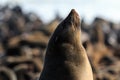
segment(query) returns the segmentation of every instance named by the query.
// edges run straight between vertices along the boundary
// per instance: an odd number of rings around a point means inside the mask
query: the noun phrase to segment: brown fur
[[[39,80],[93,80],[92,72],[90,64],[88,60],[88,58],[85,50],[82,45],[81,38],[80,33],[81,35],[80,22],[79,15],[78,15],[74,9],[73,9],[65,20],[59,24],[52,36],[50,40],[49,41],[46,53],[44,67]]]

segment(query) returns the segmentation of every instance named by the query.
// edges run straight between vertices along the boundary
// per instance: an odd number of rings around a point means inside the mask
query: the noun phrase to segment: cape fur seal
[[[90,64],[85,50],[82,45],[81,38],[80,33],[81,35],[80,20],[79,15],[77,13],[73,8],[65,20],[62,21],[58,26],[51,37],[51,39],[49,41],[47,48],[43,70],[39,79],[40,80],[93,80],[92,70]]]

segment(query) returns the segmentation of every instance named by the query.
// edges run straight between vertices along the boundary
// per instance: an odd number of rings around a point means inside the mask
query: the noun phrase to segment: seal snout
[[[79,16],[77,12],[76,13],[75,9],[72,9],[70,13],[73,15],[78,17],[79,19]]]
[[[80,25],[80,18],[78,14],[75,10],[76,9],[72,9],[71,11],[65,20],[65,22],[69,22],[75,26],[73,27],[79,27]]]

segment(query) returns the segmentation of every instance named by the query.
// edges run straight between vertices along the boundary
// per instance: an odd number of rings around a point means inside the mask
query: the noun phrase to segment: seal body
[[[77,13],[73,8],[70,13],[65,20],[62,21],[58,26],[51,37],[48,44],[46,53],[45,58],[44,66],[39,80],[93,80],[92,70],[90,64],[85,50],[82,45],[81,40],[81,35],[80,20],[79,15]]]

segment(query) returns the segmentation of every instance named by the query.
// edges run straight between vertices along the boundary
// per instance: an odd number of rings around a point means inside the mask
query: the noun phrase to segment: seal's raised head
[[[80,18],[77,12],[73,9],[72,9],[68,16],[65,18],[66,19],[62,21],[58,26],[54,32],[49,42],[48,48],[50,44],[51,45],[54,44],[52,45],[56,47],[57,46],[58,48],[58,45],[62,45],[63,43],[67,43],[73,45],[80,43],[80,36],[81,32],[80,27]],[[76,42],[77,40],[78,42],[79,43]]]

